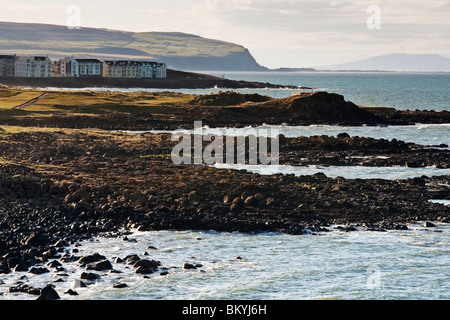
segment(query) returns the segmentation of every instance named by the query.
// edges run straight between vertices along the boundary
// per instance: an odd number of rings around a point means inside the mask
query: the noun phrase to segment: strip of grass
[[[26,91],[22,92],[17,92],[16,94],[12,93],[11,95],[5,97],[1,97],[0,100],[0,109],[11,109],[27,102],[40,96],[42,93],[38,91]]]
[[[129,93],[107,92],[52,92],[51,94],[36,102],[36,103],[25,108],[26,111],[37,113],[81,113],[94,114],[98,113],[119,112],[131,113],[136,112],[155,112],[162,111],[167,112],[166,107],[174,107],[186,105],[194,96],[170,92],[139,92]]]

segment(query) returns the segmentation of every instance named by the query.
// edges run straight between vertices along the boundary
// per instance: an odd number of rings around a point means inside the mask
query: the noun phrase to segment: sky
[[[79,21],[81,26],[140,32],[161,31],[192,33],[203,37],[221,40],[239,44],[249,49],[259,64],[269,68],[288,67],[314,67],[356,61],[379,55],[395,53],[424,54],[438,54],[450,59],[450,0],[265,0],[166,0],[162,1],[140,0],[0,0],[0,21],[42,23],[64,25]]]

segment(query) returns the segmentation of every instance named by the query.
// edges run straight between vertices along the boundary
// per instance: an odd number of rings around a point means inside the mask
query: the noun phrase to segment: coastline
[[[243,88],[298,88],[295,86],[285,86],[272,84],[247,81],[237,81],[195,72],[187,72],[167,69],[167,78],[149,79],[138,79],[95,77],[59,77],[37,78],[0,77],[0,84],[17,87],[35,87],[73,88],[71,89],[80,88],[98,87],[105,88],[136,88],[175,89],[183,89],[220,88],[228,88],[232,89]]]
[[[242,171],[215,168],[202,165],[174,165],[170,156],[175,143],[168,134],[111,132],[107,130],[188,128],[196,119],[203,119],[210,127],[256,125],[269,122],[285,123],[289,119],[295,123],[350,123],[359,125],[385,123],[389,120],[344,100],[342,96],[322,93],[276,100],[250,101],[256,97],[222,94],[197,97],[180,106],[177,102],[163,104],[168,98],[185,99],[184,95],[158,96],[155,101],[146,96],[150,104],[143,109],[129,111],[96,105],[72,113],[71,105],[57,108],[55,112],[35,105],[9,110],[0,117],[1,194],[0,273],[29,270],[52,259],[82,259],[74,254],[63,254],[65,246],[96,236],[120,236],[120,230],[208,230],[249,233],[274,232],[299,235],[333,231],[331,225],[341,225],[339,231],[351,232],[361,228],[366,231],[407,230],[407,223],[425,221],[431,229],[435,222],[450,223],[448,207],[428,200],[447,198],[450,176],[422,177],[400,180],[331,178],[322,173],[306,176],[282,175],[263,175]],[[449,151],[396,141],[351,137],[343,134],[338,137],[281,138],[281,163],[295,166],[312,164],[333,165],[361,165],[361,157],[366,157],[365,166],[393,166],[408,163],[412,167],[437,166],[448,169]],[[411,116],[418,117],[421,113],[401,113],[390,119],[404,123]],[[95,93],[83,93],[74,99],[79,105],[86,99],[99,98]],[[35,288],[16,286],[12,290],[25,293],[36,292]],[[234,99],[249,100],[235,105],[227,105]],[[389,159],[375,156],[389,154]],[[212,97],[214,105],[206,105]],[[134,101],[141,101],[139,94]],[[217,105],[226,101],[226,106]]]

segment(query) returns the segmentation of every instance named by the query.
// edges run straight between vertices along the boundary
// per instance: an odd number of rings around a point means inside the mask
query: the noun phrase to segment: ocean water
[[[409,230],[380,232],[366,231],[345,232],[337,231],[299,236],[271,233],[252,235],[237,233],[228,233],[185,231],[136,232],[127,236],[128,242],[121,238],[95,239],[81,243],[79,255],[89,255],[97,252],[103,254],[111,261],[116,257],[123,258],[130,254],[138,254],[141,258],[158,260],[169,274],[163,275],[158,272],[147,277],[134,273],[133,267],[122,263],[113,263],[114,269],[121,273],[99,272],[101,279],[90,284],[85,288],[76,287],[75,282],[85,270],[79,267],[76,262],[64,263],[66,277],[55,271],[37,276],[24,272],[18,272],[13,275],[0,275],[0,290],[6,291],[0,299],[35,299],[35,296],[8,293],[6,288],[20,281],[40,287],[52,282],[63,299],[72,300],[311,300],[319,299],[373,300],[394,299],[445,300],[450,299],[450,225],[439,224],[434,228],[426,228],[421,224],[409,225]],[[183,270],[184,263],[199,264],[200,268],[193,270]],[[75,290],[80,295],[71,297],[62,293],[69,289]],[[119,283],[127,284],[126,288],[116,289],[112,286]],[[149,250],[148,246],[155,246],[158,250]],[[56,282],[59,278],[65,282]]]
[[[266,82],[285,85],[293,85],[311,88],[317,91],[325,91],[343,95],[347,101],[351,101],[358,105],[365,106],[377,106],[394,107],[401,110],[433,110],[437,111],[450,110],[450,73],[335,73],[331,72],[297,73],[263,72],[257,73],[235,72],[209,72],[216,76],[223,76],[228,79]],[[286,97],[292,95],[292,90],[268,90],[260,90],[259,93],[279,98]]]
[[[450,110],[450,73],[334,73],[330,72],[298,73],[272,72],[224,72],[207,71],[203,73],[234,80],[257,81],[259,82],[312,88],[316,91],[325,91],[343,95],[345,99],[361,106],[375,106],[394,107],[400,110],[432,110],[437,111]],[[78,90],[117,91],[131,92],[140,91],[156,92],[161,91],[171,91],[192,94],[203,94],[216,93],[225,89],[212,88],[208,89],[170,89],[114,88],[83,88]],[[303,91],[301,90],[264,88],[260,89],[242,89],[232,89],[242,93],[257,93],[275,98],[283,98],[292,96],[293,91]],[[42,88],[54,90],[75,90],[64,88]]]
[[[53,271],[39,276],[24,272],[17,272],[7,275],[0,274],[0,300],[36,299],[30,295],[9,293],[8,288],[20,282],[38,288],[52,282],[62,299],[97,300],[213,300],[280,300],[336,299],[355,300],[450,300],[450,225],[437,223],[435,228],[424,227],[424,221],[400,231],[375,232],[362,230],[343,232],[333,226],[331,232],[295,236],[275,233],[252,235],[248,234],[188,231],[133,232],[127,236],[128,242],[122,236],[115,238],[98,238],[80,243],[78,256],[96,253],[104,254],[111,262],[116,257],[123,258],[129,254],[138,254],[143,258],[160,260],[168,275],[162,275],[158,272],[146,278],[135,273],[132,266],[119,263],[112,264],[119,273],[98,272],[102,278],[85,288],[77,288],[76,281],[84,270],[75,263],[63,263],[66,275]],[[217,73],[231,79],[267,82],[310,87],[344,95],[346,99],[361,105],[393,106],[399,109],[450,110],[450,74],[375,74],[300,73],[296,74],[276,73]],[[289,137],[320,135],[336,135],[345,131],[351,135],[388,139],[396,139],[427,145],[450,144],[450,125],[417,124],[413,126],[363,127],[315,126],[299,127],[277,126],[272,128]],[[322,171],[330,176],[344,176],[350,178],[369,178],[400,179],[424,175],[449,175],[449,169],[392,167],[384,168],[352,167],[290,167],[266,168],[233,166],[238,170],[247,170],[264,174],[277,173],[311,174]],[[292,90],[243,90],[241,92],[256,92],[277,97],[291,96]],[[440,204],[450,214],[450,198],[432,201]],[[202,265],[197,270],[186,270],[182,268],[185,262]],[[215,88],[202,90],[174,90],[191,93],[219,92]],[[79,292],[78,296],[63,295],[68,288]],[[115,283],[125,283],[127,287],[120,289],[112,288]],[[204,128],[216,132],[221,132],[223,128]],[[142,90],[135,87],[124,91]],[[149,246],[157,247],[150,251]]]

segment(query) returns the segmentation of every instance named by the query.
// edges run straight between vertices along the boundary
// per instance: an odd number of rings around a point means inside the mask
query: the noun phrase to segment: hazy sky
[[[97,27],[130,31],[174,31],[197,34],[204,37],[222,40],[240,44],[248,48],[259,63],[269,68],[284,67],[306,67],[348,62],[368,58],[376,55],[394,53],[435,53],[450,58],[450,0],[284,0],[166,0],[162,1],[128,0],[0,0],[0,21],[49,23],[65,25],[71,16],[66,10],[73,5],[80,7],[81,27]],[[380,9],[374,11],[367,8]]]

